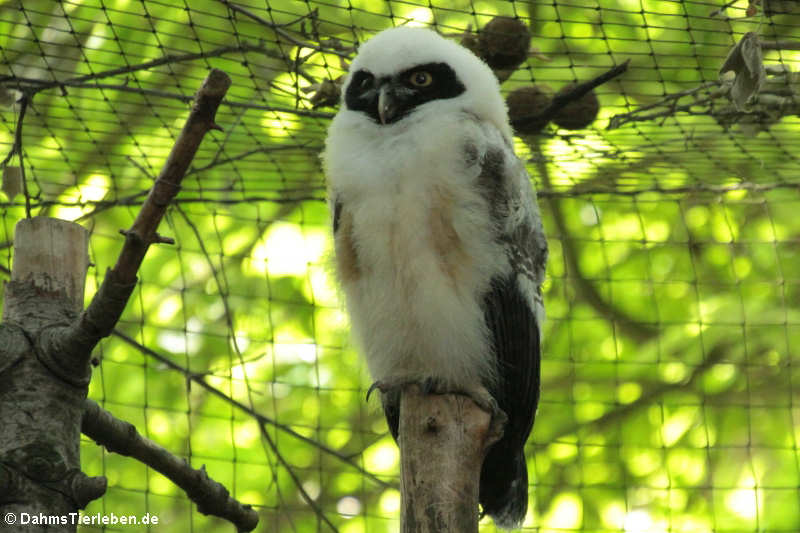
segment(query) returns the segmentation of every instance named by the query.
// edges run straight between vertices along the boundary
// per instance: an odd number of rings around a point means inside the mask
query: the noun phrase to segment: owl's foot
[[[485,387],[478,385],[466,387],[449,387],[444,380],[436,377],[419,378],[407,377],[395,377],[376,381],[369,388],[366,395],[367,402],[373,391],[378,389],[381,393],[399,397],[399,393],[408,386],[413,385],[418,386],[422,394],[457,394],[471,398],[481,409],[492,415],[492,419],[503,426],[507,420],[507,416],[500,408],[498,404]]]
[[[400,391],[410,385],[418,385],[422,388],[423,386],[422,381],[428,381],[403,376],[405,377],[396,377],[379,380],[373,382],[367,391],[366,396],[366,400],[369,401],[372,393],[377,389],[383,394],[399,394]]]

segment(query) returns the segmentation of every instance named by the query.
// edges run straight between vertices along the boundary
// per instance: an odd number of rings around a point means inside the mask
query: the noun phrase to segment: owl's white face
[[[500,94],[498,82],[488,66],[468,50],[430,30],[419,28],[399,27],[379,33],[363,45],[351,66],[344,88],[340,115],[358,114],[358,118],[365,118],[379,125],[391,125],[415,113],[441,114],[453,110],[468,110],[479,118],[493,123],[507,138],[511,138],[505,103]]]

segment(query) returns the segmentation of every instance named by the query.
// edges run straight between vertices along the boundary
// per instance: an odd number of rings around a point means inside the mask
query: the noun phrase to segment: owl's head
[[[484,120],[492,122],[505,134],[510,137],[506,107],[496,78],[490,68],[470,51],[428,29],[408,27],[398,27],[382,31],[361,46],[343,86],[341,112],[361,113],[376,124],[389,126],[402,121],[411,115],[427,110],[434,114],[456,110],[469,112]]]

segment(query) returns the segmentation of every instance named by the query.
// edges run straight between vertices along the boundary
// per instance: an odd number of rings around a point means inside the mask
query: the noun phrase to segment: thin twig
[[[763,184],[748,182],[743,182],[731,185],[715,185],[699,183],[691,186],[665,187],[657,185],[648,188],[624,189],[617,187],[601,188],[603,187],[584,188],[579,184],[569,189],[558,191],[546,189],[537,191],[537,196],[543,198],[573,198],[581,196],[607,195],[614,196],[636,196],[655,193],[666,195],[714,194],[719,195],[737,191],[763,192],[782,189],[795,190],[800,189],[800,184],[786,182]]]
[[[191,229],[212,273],[213,278],[217,286],[217,292],[222,300],[228,331],[235,332],[233,317],[227,297],[227,292],[220,278],[220,274],[212,261],[209,253],[205,246],[203,236],[197,227],[180,207],[179,205],[175,205],[175,209]],[[285,459],[262,423],[260,427],[262,436],[273,453],[292,479],[301,496],[323,522],[327,524],[334,532],[338,532],[337,528],[332,524],[323,511],[305,489],[302,482]],[[254,411],[254,404],[251,394],[252,390],[246,372],[244,378],[250,406]],[[235,336],[233,336],[233,346],[241,365],[246,364],[240,350]]]
[[[648,121],[658,118],[674,116],[676,113],[683,112],[692,115],[709,115],[706,110],[699,112],[694,110],[697,106],[712,102],[715,97],[710,95],[710,97],[694,101],[688,104],[676,105],[674,102],[664,110],[646,114],[640,112],[644,109],[638,108],[631,112],[614,116],[610,118],[607,128],[609,130],[618,128],[627,123],[632,122]],[[658,104],[666,105],[667,98]],[[737,114],[747,114],[745,113],[736,111]],[[648,108],[657,107],[651,104]]]
[[[260,147],[223,159],[214,158],[212,162],[202,167],[192,168],[187,172],[187,176],[209,170],[215,167],[241,160],[258,153],[268,153],[276,151],[289,150],[299,150],[306,149],[311,145],[311,141],[292,145],[272,146],[266,146]]]
[[[699,183],[692,185],[669,187],[657,185],[641,188],[626,188],[597,186],[587,187],[580,183],[569,188],[561,189],[542,188],[537,191],[537,196],[541,198],[566,198],[591,197],[596,195],[631,197],[655,193],[663,195],[678,195],[707,194],[720,195],[735,191],[748,191],[758,193],[780,190],[798,191],[800,185],[789,182],[758,183],[743,182],[730,185],[716,185]],[[222,204],[226,205],[253,204],[264,202],[283,204],[292,204],[309,201],[325,203],[327,199],[323,195],[300,194],[291,196],[276,196],[250,195],[237,198],[218,198],[182,196],[173,201],[177,204]],[[104,200],[85,202],[68,202],[56,200],[49,200],[33,203],[31,208],[46,208],[55,206],[70,207],[85,207],[89,205],[96,206],[93,210],[78,217],[76,222],[88,219],[106,210],[116,207],[127,207],[141,204],[141,198],[149,194],[147,189],[116,200]],[[299,193],[305,191],[310,192],[314,189],[298,189],[296,190],[276,190],[274,194],[284,194],[288,192]],[[19,207],[23,205],[16,202],[0,202],[0,208]],[[231,190],[227,189],[209,189],[204,192],[223,192]],[[9,247],[8,242],[0,244],[0,249]]]
[[[310,19],[312,20],[318,16],[318,8],[314,8],[311,12],[305,15],[302,15],[295,19],[291,21],[284,23],[279,24],[275,23],[275,27],[279,27],[283,28],[292,26],[298,24],[302,24],[306,20]]]
[[[761,40],[759,44],[763,50],[800,50],[800,42],[798,41],[778,40],[780,41],[767,41]]]
[[[290,43],[300,47],[312,49],[320,52],[329,53],[348,59],[350,55],[335,49],[327,48],[308,42],[302,40],[295,37],[279,25],[272,23],[248,10],[227,0],[217,0],[221,3],[233,11],[238,12],[246,16],[272,30],[279,36]]]
[[[692,88],[666,95],[658,101],[638,107],[632,111],[615,115],[609,119],[607,130],[616,129],[628,123],[646,121],[673,116],[680,113],[697,116],[712,116],[725,126],[733,124],[743,117],[752,116],[769,120],[769,116],[764,117],[765,110],[775,110],[779,116],[795,114],[798,110],[787,76],[790,72],[779,66],[766,66],[767,80],[756,95],[752,96],[749,102],[753,107],[747,111],[741,111],[728,105],[728,99],[722,109],[713,107],[716,100],[729,96],[731,88],[730,82],[715,80],[702,83]],[[760,41],[762,49],[775,49],[800,50],[800,42],[786,41]],[[677,101],[690,96],[695,97],[691,102],[679,105]],[[695,95],[703,91],[707,92],[703,98],[699,98]],[[645,113],[654,109],[661,109],[651,113]],[[700,110],[694,109],[699,106],[705,106]]]
[[[27,109],[33,97],[34,93],[27,91],[22,91],[22,95],[18,102],[20,105],[20,109],[16,126],[14,140],[12,148],[0,164],[0,168],[5,167],[15,154],[18,156],[24,197],[25,197],[25,204],[26,218],[31,218],[31,206],[30,199],[25,172],[25,166],[23,158],[23,124]]]
[[[317,441],[303,435],[294,430],[290,427],[256,411],[252,408],[232,398],[205,381],[203,374],[192,371],[176,363],[169,358],[139,343],[131,337],[116,328],[112,334],[144,354],[158,361],[171,369],[181,373],[189,380],[198,385],[208,392],[252,417],[261,424],[270,425],[293,437],[314,447],[327,454],[332,456],[358,471],[360,475],[370,479],[383,488],[389,488],[393,486],[367,471],[361,466],[354,462],[351,457],[335,450]]]
[[[649,104],[637,107],[636,112],[640,112],[666,105],[667,102],[680,99],[680,98],[693,95],[701,91],[714,87],[718,87],[722,85],[721,81],[715,80],[713,81],[705,82],[693,88],[669,94],[659,101]],[[611,120],[617,119],[617,117],[624,118],[627,114],[615,115]],[[612,129],[610,125],[608,129]]]
[[[297,476],[289,463],[288,463],[280,452],[278,447],[274,440],[270,437],[263,424],[260,424],[261,435],[267,442],[281,465],[291,478],[301,495],[303,499],[312,509],[315,513],[325,524],[329,526],[334,533],[338,533],[338,529],[335,526],[327,517],[322,509],[313,498],[309,495],[302,482]]]
[[[708,16],[710,17],[714,17],[720,14],[728,8],[735,4],[738,0],[731,0],[727,2],[724,5],[717,9],[710,12]]]
[[[66,80],[59,83],[58,87],[67,87],[93,89],[101,89],[132,93],[146,96],[190,102],[193,100],[193,96],[159,90],[147,89],[120,84],[108,84],[85,82],[77,82]],[[247,103],[227,100],[223,100],[222,104],[232,108],[237,108],[270,111],[292,114],[307,117],[329,119],[333,117],[334,113],[317,111],[279,106]],[[11,77],[11,81],[15,81],[15,87],[25,90],[29,89],[36,92],[53,88],[49,82],[33,78],[17,77]]]
[[[145,167],[134,158],[129,155],[125,158],[133,165],[144,175],[148,177],[155,182],[156,177],[150,171],[150,170]],[[142,194],[137,192],[136,196],[140,196]],[[149,188],[148,191],[149,193]]]
[[[5,84],[18,80],[34,81],[39,84],[38,90],[42,90],[85,83],[89,81],[147,70],[160,66],[221,56],[230,53],[255,51],[274,56],[275,52],[270,50],[263,46],[243,43],[238,45],[224,46],[205,52],[174,55],[166,55],[160,58],[142,63],[93,73],[64,80],[49,81],[39,80],[33,80],[29,78],[21,78],[11,75],[0,77],[0,84]]]

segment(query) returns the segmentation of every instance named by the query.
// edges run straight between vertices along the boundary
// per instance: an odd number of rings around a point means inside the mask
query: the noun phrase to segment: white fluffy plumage
[[[523,370],[509,369],[530,376],[529,394],[536,397],[520,425],[522,445],[528,434],[538,398],[538,333],[543,314],[540,292],[547,252],[539,215],[527,173],[512,149],[512,133],[498,83],[489,67],[469,51],[428,29],[401,27],[380,32],[361,47],[344,83],[342,106],[330,126],[323,157],[334,219],[337,268],[355,334],[374,380],[434,378],[455,389],[470,389],[483,383],[497,397],[507,385],[501,366],[512,367],[521,359]],[[393,95],[405,106],[389,123],[374,106],[384,106],[379,87],[392,86]],[[536,354],[502,353],[519,317],[532,318],[519,326],[525,335],[518,341]],[[517,525],[526,501],[494,513],[500,525]],[[424,85],[429,70],[440,87]],[[514,409],[513,402],[499,401],[504,410]],[[524,483],[525,492],[527,476],[523,471],[515,479]],[[514,442],[514,453],[521,453],[521,444]]]

